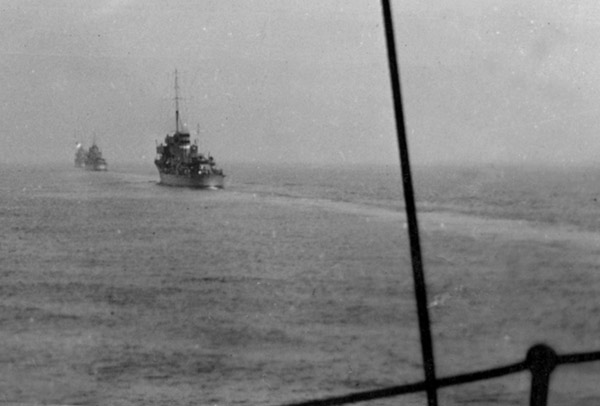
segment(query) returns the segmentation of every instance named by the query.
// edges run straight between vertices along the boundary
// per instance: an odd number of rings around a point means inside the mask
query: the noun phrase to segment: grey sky
[[[397,155],[379,1],[245,0],[187,1],[153,0],[0,0],[0,161],[72,161],[75,139],[88,143],[95,137],[110,162],[152,162],[155,142],[173,129],[173,70],[179,69],[183,117],[193,134],[199,124],[201,149],[209,149],[221,163],[243,160],[290,162],[397,162]],[[590,0],[577,2],[464,0],[449,2],[393,1],[408,131],[413,162],[547,162],[554,163],[594,161],[600,153],[600,35],[600,6]]]

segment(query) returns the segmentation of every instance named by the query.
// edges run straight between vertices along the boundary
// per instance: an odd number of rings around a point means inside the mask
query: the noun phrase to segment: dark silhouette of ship
[[[88,151],[85,161],[85,166],[84,164],[86,170],[101,171],[107,171],[107,164],[105,159],[104,159],[100,150],[96,143],[94,142]]]
[[[175,118],[176,124],[174,133],[165,137],[164,143],[157,146],[157,155],[154,161],[160,176],[160,184],[172,186],[213,189],[223,188],[225,175],[222,170],[217,168],[214,158],[208,154],[199,152],[197,141],[190,143],[190,132],[181,128],[179,114],[177,71],[175,73]]]
[[[101,151],[94,141],[91,147],[86,151],[80,142],[77,144],[74,163],[75,167],[83,168],[87,170],[96,171],[107,171],[108,168],[106,160],[103,157]]]

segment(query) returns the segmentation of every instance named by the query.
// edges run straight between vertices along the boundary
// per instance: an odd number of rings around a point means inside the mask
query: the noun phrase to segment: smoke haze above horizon
[[[396,163],[398,158],[388,69],[379,2],[353,0],[322,2],[259,0],[194,2],[190,1],[132,0],[5,0],[0,3],[0,55],[1,162],[72,162],[76,141],[88,146],[94,137],[109,162],[153,162],[155,142],[174,129],[173,71],[179,72],[182,119],[204,150],[210,150],[220,164],[230,161],[320,163]],[[600,6],[588,0],[580,3],[463,0],[451,3],[393,2],[404,104],[411,157],[414,163],[474,162],[479,163],[565,163],[594,162],[600,151],[598,116],[600,108],[600,41],[597,35]]]

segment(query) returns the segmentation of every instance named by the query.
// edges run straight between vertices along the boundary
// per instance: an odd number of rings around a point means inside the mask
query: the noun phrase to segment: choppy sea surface
[[[228,178],[226,190],[202,191],[160,186],[152,163],[141,165],[112,165],[106,173],[86,172],[67,165],[1,166],[0,207],[0,403],[104,405],[275,405],[422,381],[421,358],[399,171],[395,166],[320,167],[293,165],[224,165]],[[600,168],[469,167],[416,167],[414,175],[438,375],[442,377],[521,361],[532,344],[544,342],[560,353],[600,350]],[[440,405],[528,405],[530,377],[525,373],[441,390]],[[559,367],[552,376],[549,405],[600,405],[600,362]],[[424,394],[364,403],[371,405],[426,405]]]

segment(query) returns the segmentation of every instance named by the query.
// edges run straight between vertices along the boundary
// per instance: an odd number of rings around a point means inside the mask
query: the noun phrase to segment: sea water
[[[152,164],[111,166],[109,173],[86,172],[64,165],[2,167],[0,186],[0,402],[34,404],[171,405],[273,405],[419,382],[423,377],[400,173],[396,166],[224,165],[228,183],[225,190],[205,191],[160,186]],[[522,361],[529,346],[543,341],[560,353],[600,350],[600,218],[598,168],[543,168],[496,166],[461,167],[415,167],[414,176],[438,376],[448,376]],[[440,390],[440,404],[516,405],[528,403],[530,377],[526,373]],[[552,377],[550,405],[599,405],[600,362],[558,368]],[[374,405],[426,405],[424,394],[368,403]]]

